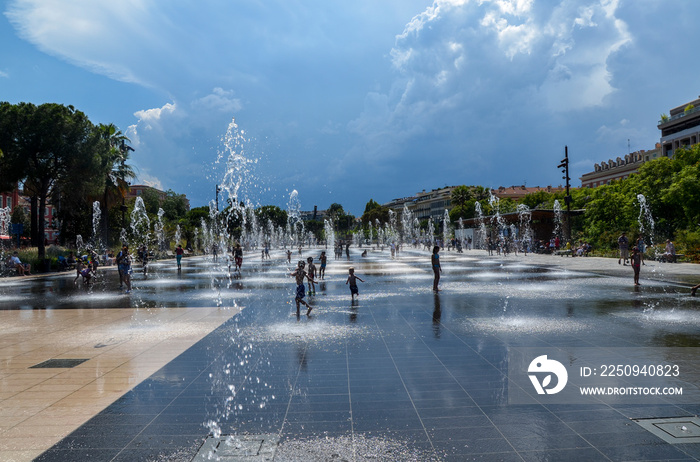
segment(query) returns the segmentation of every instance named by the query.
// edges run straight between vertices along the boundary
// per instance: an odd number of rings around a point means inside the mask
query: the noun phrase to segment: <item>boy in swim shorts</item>
[[[349,271],[349,275],[346,281],[346,285],[349,284],[351,293],[352,300],[354,300],[355,295],[359,296],[359,292],[356,280],[358,280],[362,282],[366,282],[359,277],[360,276],[355,275],[354,268],[350,266]]]
[[[308,264],[308,274],[309,278],[308,287],[310,295],[315,295],[315,286],[316,268],[313,262],[313,258],[308,256],[307,260]]]
[[[322,250],[320,257],[319,257],[321,265],[320,266],[319,273],[320,279],[324,279],[327,260],[326,252]]]
[[[306,278],[310,281],[314,281],[309,277],[304,269],[305,265],[304,261],[299,260],[297,269],[293,272],[290,275],[296,278],[296,294],[295,298],[297,318],[300,314],[300,303],[307,307],[307,316],[311,313],[312,307],[308,303],[304,301],[305,291],[304,278]]]

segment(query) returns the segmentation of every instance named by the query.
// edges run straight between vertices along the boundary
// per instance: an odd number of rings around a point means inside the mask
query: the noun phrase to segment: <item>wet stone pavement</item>
[[[125,295],[116,288],[116,276],[107,269],[91,292],[74,288],[71,275],[2,284],[0,310],[107,309],[125,307],[162,311],[174,307],[241,307],[241,311],[41,455],[36,461],[173,461],[216,460],[215,454],[196,455],[209,435],[220,436],[234,449],[244,435],[275,435],[279,440],[273,461],[577,461],[700,460],[700,444],[669,444],[631,419],[694,416],[700,412],[700,400],[688,397],[682,402],[671,399],[646,403],[642,400],[557,403],[538,395],[526,379],[514,386],[508,375],[515,349],[523,348],[575,356],[579,348],[614,352],[623,349],[697,348],[700,344],[700,300],[688,296],[686,286],[649,281],[635,291],[630,278],[613,277],[529,263],[528,257],[489,257],[482,253],[442,252],[443,273],[440,294],[433,294],[428,252],[406,251],[391,261],[387,251],[329,261],[325,279],[307,299],[314,308],[310,317],[295,314],[292,269],[279,251],[262,263],[258,253],[245,254],[242,278],[229,278],[227,268],[200,258],[185,258],[180,276],[168,260],[152,265],[148,279],[136,273],[133,294]],[[359,298],[353,302],[345,282],[350,265],[362,279]],[[682,378],[689,394],[698,390],[699,376],[685,373]],[[228,460],[264,460],[232,455]],[[319,256],[315,249],[302,256]]]

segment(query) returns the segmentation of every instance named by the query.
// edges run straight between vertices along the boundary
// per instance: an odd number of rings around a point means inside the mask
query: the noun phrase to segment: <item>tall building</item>
[[[662,154],[668,157],[672,157],[676,149],[683,147],[688,147],[700,143],[700,98],[669,110],[671,115],[662,117],[658,124],[658,129],[661,130],[661,136]]]

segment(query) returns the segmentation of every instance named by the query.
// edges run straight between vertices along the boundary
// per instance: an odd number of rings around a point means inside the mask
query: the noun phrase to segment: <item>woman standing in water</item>
[[[438,285],[440,279],[441,267],[439,257],[439,253],[440,247],[437,245],[433,247],[433,252],[431,258],[431,265],[434,273],[433,290],[436,294],[439,290]]]

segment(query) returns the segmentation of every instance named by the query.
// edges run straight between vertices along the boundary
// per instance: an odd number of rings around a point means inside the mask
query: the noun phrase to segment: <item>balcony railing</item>
[[[694,113],[700,112],[700,107],[695,107],[689,110],[688,110],[667,118],[668,119],[663,119],[659,120],[658,125],[660,125],[668,123],[679,119],[687,116]]]

